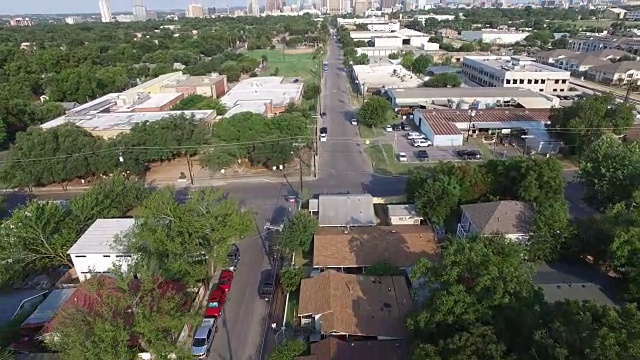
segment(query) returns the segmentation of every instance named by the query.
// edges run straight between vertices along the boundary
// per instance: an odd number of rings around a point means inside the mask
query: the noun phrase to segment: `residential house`
[[[640,62],[632,61],[622,61],[622,62],[606,64],[590,68],[585,75],[585,79],[609,85],[622,85],[632,83],[640,83]]]
[[[633,55],[624,51],[616,49],[605,49],[597,51],[596,51],[589,53],[592,55],[597,57],[601,59],[604,59],[612,61],[616,60],[624,56],[633,56]]]
[[[317,200],[314,199],[310,200],[309,209],[312,213],[318,213],[320,227],[358,227],[375,226],[378,221],[375,215],[373,205],[373,197],[368,194],[346,194],[342,195],[320,195]]]
[[[405,360],[410,358],[410,352],[407,342],[402,340],[387,340],[359,341],[347,342],[334,337],[328,337],[322,341],[310,344],[310,355],[297,357],[295,360]]]
[[[565,49],[558,49],[554,50],[542,52],[535,55],[536,61],[540,63],[548,65],[555,66],[556,62],[561,59],[567,57],[576,55],[577,53],[573,51]]]
[[[552,302],[565,300],[588,301],[594,301],[600,305],[611,306],[616,306],[616,300],[614,294],[612,279],[605,275],[597,269],[585,264],[569,263],[559,262],[550,264],[542,264],[537,266],[533,279],[534,284],[541,288],[547,301]]]
[[[97,219],[85,232],[67,252],[71,258],[75,268],[78,277],[81,282],[97,274],[110,273],[115,266],[126,268],[131,259],[131,254],[128,254],[122,245],[118,243],[118,239],[120,239],[128,233],[134,226],[136,220],[129,218],[117,218],[115,219]]]
[[[417,214],[416,206],[413,204],[403,204],[399,205],[388,205],[387,207],[388,223],[391,225],[420,225],[423,218]]]
[[[582,74],[590,68],[594,66],[612,64],[609,60],[599,58],[595,56],[590,53],[584,54],[578,54],[561,58],[556,61],[556,66],[561,69],[568,71],[575,75]]]
[[[531,205],[524,202],[509,200],[504,201],[500,201],[463,205],[461,206],[462,214],[460,222],[457,228],[457,235],[461,238],[476,234],[486,236],[494,235],[498,234],[505,235],[507,238],[521,242],[526,242],[530,234],[534,213]]]
[[[396,267],[409,271],[412,266],[421,258],[425,258],[435,261],[439,258],[440,249],[433,231],[428,226],[406,225],[396,226],[356,227],[348,229],[344,228],[319,228],[314,235],[313,254],[313,267],[316,272],[332,269],[350,273],[362,273],[366,267],[385,261]]]
[[[414,309],[412,300],[405,276],[370,276],[346,274],[331,270],[323,273],[313,278],[309,278],[301,280],[298,313],[301,325],[312,329],[315,337],[336,337],[348,340],[389,340],[406,338],[405,318]]]

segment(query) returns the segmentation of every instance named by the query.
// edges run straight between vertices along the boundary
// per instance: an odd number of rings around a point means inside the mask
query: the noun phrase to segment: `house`
[[[310,344],[310,351],[311,355],[298,357],[294,360],[405,360],[410,358],[409,348],[407,342],[402,340],[387,340],[359,341],[347,342],[334,337],[328,337],[321,341]]]
[[[628,84],[632,82],[636,83],[640,82],[640,62],[632,61],[624,61],[616,63],[612,63],[593,67],[588,70],[585,76],[586,79],[609,85],[621,85]]]
[[[74,265],[78,277],[81,282],[96,274],[109,273],[116,266],[121,266],[124,270],[131,260],[131,254],[127,254],[121,243],[119,245],[117,239],[121,238],[127,234],[134,226],[136,220],[129,218],[118,218],[114,219],[97,219],[85,232],[67,252],[70,256]]]
[[[402,276],[370,276],[346,274],[335,271],[327,271],[313,278],[309,278],[301,280],[298,314],[301,325],[311,327],[315,334],[319,334],[325,337],[335,336],[346,339],[388,340],[397,339],[402,339],[406,337],[405,319],[408,313],[413,310],[413,304],[406,279]]]
[[[561,69],[569,71],[573,74],[580,74],[585,72],[590,68],[595,66],[611,64],[611,62],[605,59],[602,59],[596,56],[591,53],[585,54],[578,54],[570,56],[565,57],[556,61],[556,66]]]
[[[504,201],[500,201],[463,205],[461,206],[462,214],[460,222],[457,228],[457,234],[459,238],[465,238],[471,235],[476,234],[487,236],[499,234],[504,235],[508,238],[517,241],[524,242],[529,238],[534,213],[531,205],[524,202],[509,200]]]
[[[385,261],[396,267],[409,270],[420,258],[427,258],[435,262],[439,257],[440,249],[433,231],[428,226],[408,225],[395,226],[357,227],[348,229],[340,228],[319,228],[314,235],[314,247],[313,268],[319,271],[327,269],[332,269],[352,273],[361,273],[367,267]]]
[[[583,264],[560,262],[537,265],[533,280],[534,284],[541,288],[548,302],[553,302],[565,300],[588,301],[594,301],[598,304],[611,307],[616,306],[616,300],[614,295],[613,284],[610,278],[591,266]]]
[[[341,194],[339,195],[319,195],[317,202],[310,202],[310,211],[318,211],[319,227],[352,227],[375,226],[378,222],[374,212],[373,203],[373,197],[368,194]]]
[[[589,53],[592,55],[602,59],[611,60],[616,60],[624,56],[633,56],[633,55],[624,51],[617,49],[604,49],[596,51]]]
[[[387,205],[388,223],[391,225],[419,225],[423,218],[417,214],[416,206],[413,204],[403,204],[399,205]]]

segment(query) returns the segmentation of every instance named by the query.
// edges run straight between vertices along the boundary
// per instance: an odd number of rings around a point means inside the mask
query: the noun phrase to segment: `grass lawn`
[[[396,161],[392,144],[382,144],[380,145],[371,145],[365,150],[371,161],[375,172],[382,175],[404,175],[412,168],[418,166],[425,166],[421,163],[409,164]]]
[[[263,73],[259,74],[262,76],[270,76],[277,66],[279,69],[279,76],[309,78],[317,78],[321,59],[312,59],[313,53],[301,54],[283,54],[282,50],[253,50],[246,53],[249,56],[259,59],[264,55],[266,55],[268,60],[268,66]]]
[[[312,266],[312,259],[310,255],[310,254],[303,253],[301,250],[297,250],[294,255],[295,255],[295,264],[293,264],[297,267],[301,267]]]
[[[380,128],[371,128],[367,126],[360,124],[358,124],[358,130],[361,138],[367,139],[371,139],[381,137],[385,134],[384,130]]]
[[[294,327],[297,322],[297,313],[299,301],[299,289],[289,294],[289,302],[287,310],[286,317],[285,326],[290,329]]]

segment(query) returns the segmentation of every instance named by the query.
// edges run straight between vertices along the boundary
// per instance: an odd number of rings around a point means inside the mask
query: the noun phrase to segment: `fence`
[[[197,311],[199,308],[202,301],[206,295],[208,288],[205,284],[201,284],[197,291],[195,299],[191,307],[191,311]],[[178,343],[184,343],[188,338],[189,340],[189,335],[192,329],[191,324],[185,324],[178,338]]]

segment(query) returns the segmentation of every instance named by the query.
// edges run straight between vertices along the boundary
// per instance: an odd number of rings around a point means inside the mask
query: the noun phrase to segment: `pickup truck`
[[[259,294],[260,298],[266,300],[266,301],[270,300],[273,295],[275,291],[275,279],[274,274],[272,270],[268,270],[263,273],[259,289]]]

